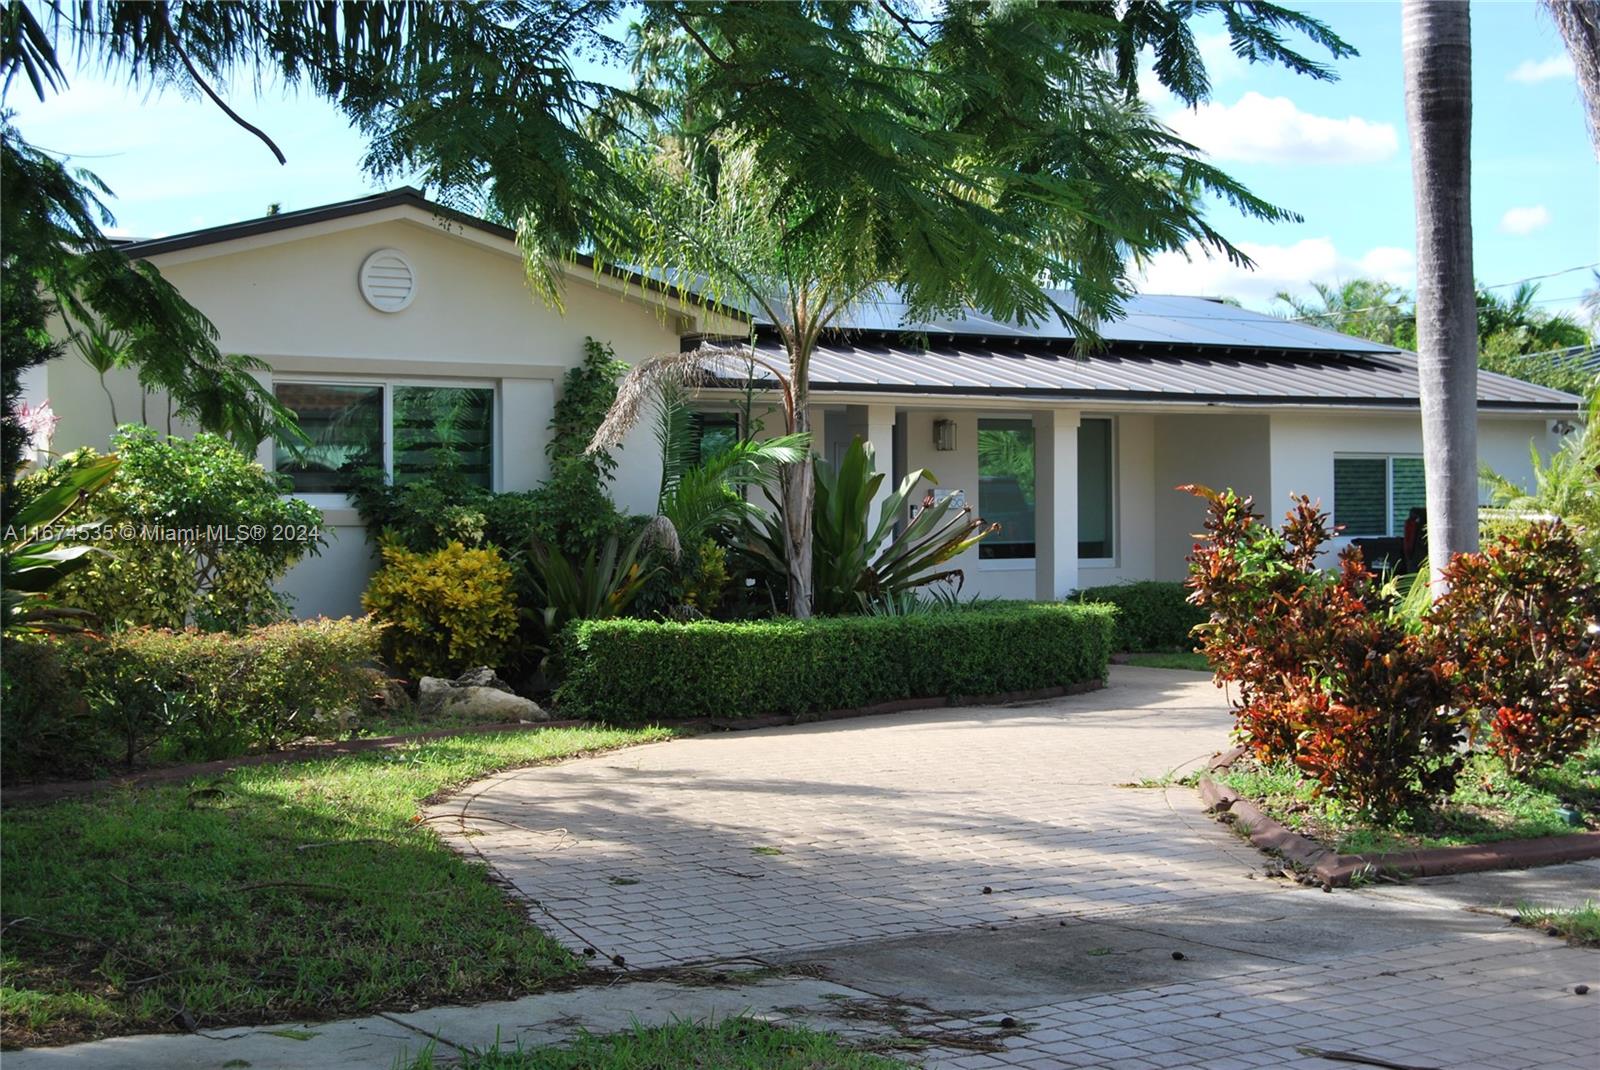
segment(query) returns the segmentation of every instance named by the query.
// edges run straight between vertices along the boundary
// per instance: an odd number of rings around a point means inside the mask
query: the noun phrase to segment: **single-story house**
[[[1350,536],[1394,535],[1423,498],[1416,357],[1389,347],[1201,298],[1146,295],[1130,300],[1124,317],[1103,327],[1105,346],[1092,354],[1075,353],[1071,332],[1053,323],[1023,328],[978,316],[910,323],[891,301],[856,308],[827,338],[813,361],[811,417],[817,451],[832,458],[859,434],[896,475],[924,468],[1003,530],[964,556],[965,594],[1054,598],[1080,587],[1146,578],[1179,579],[1203,513],[1198,501],[1173,489],[1190,481],[1249,492],[1274,515],[1298,492],[1320,500]],[[628,363],[746,329],[725,310],[709,310],[626,272],[568,265],[561,310],[530,293],[513,232],[402,190],[126,245],[126,252],[152,263],[217,325],[224,350],[254,355],[270,365],[270,386],[326,450],[365,449],[405,475],[395,440],[427,443],[417,399],[441,399],[467,413],[475,473],[497,491],[533,488],[547,475],[546,430],[563,374],[582,358],[586,336],[608,343]],[[356,613],[374,556],[335,465],[294,469],[295,490],[323,509],[330,546],[291,571],[284,585],[302,615]],[[1577,409],[1571,396],[1498,375],[1482,374],[1479,389],[1479,456],[1511,478],[1530,478],[1529,443],[1549,451]],[[28,400],[50,400],[60,419],[54,448],[107,444],[112,415],[89,366],[68,355],[34,371]],[[611,492],[620,508],[645,513],[654,507],[661,461],[648,426],[625,442]],[[725,386],[701,392],[702,424],[735,430],[743,390]],[[140,389],[131,375],[118,373],[108,384],[123,418],[140,410]],[[285,458],[268,441],[259,457],[270,468]],[[769,333],[757,328],[758,347],[779,353]],[[775,400],[757,381],[754,396],[763,408]],[[147,405],[153,423],[165,407],[158,398]]]

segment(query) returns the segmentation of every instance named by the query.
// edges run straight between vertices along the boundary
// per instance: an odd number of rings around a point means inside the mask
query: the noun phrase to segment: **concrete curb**
[[[1197,786],[1207,812],[1230,814],[1257,848],[1274,852],[1307,870],[1316,882],[1327,888],[1349,886],[1357,875],[1371,876],[1381,874],[1409,878],[1529,867],[1600,858],[1600,832],[1586,832],[1481,844],[1407,851],[1342,855],[1284,826],[1228,786],[1202,774]],[[1238,754],[1211,763],[1211,771],[1226,767]]]

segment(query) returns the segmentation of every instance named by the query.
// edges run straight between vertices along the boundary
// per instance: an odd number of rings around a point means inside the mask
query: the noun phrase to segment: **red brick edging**
[[[537,722],[477,725],[404,735],[310,744],[298,747],[221,760],[146,770],[103,779],[50,781],[5,788],[0,798],[2,805],[36,805],[93,794],[103,790],[166,783],[222,773],[235,768],[285,763],[395,748],[407,744],[465,735],[542,728],[575,727],[595,723],[579,719],[560,719]],[[923,709],[981,705],[1000,705],[1084,693],[1105,687],[1105,680],[1099,678],[1068,685],[976,696],[949,695],[890,700],[866,706],[814,713],[761,715],[747,718],[699,718],[662,722],[670,726],[691,731],[738,731],[880,715]]]
[[[1593,831],[1480,844],[1406,851],[1343,855],[1291,830],[1266,814],[1252,801],[1241,797],[1232,788],[1203,774],[1197,785],[1207,812],[1231,814],[1246,831],[1252,845],[1275,852],[1307,870],[1313,879],[1325,887],[1348,886],[1356,875],[1388,874],[1407,878],[1527,867],[1600,858],[1600,832]],[[1210,764],[1208,771],[1224,768],[1242,753],[1242,749],[1221,756]]]

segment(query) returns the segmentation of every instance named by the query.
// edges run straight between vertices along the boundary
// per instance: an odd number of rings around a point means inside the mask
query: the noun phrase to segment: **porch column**
[[[1042,410],[1034,414],[1035,444],[1036,598],[1046,601],[1057,600],[1078,587],[1078,540],[1077,433],[1080,415],[1076,410]]]
[[[893,404],[872,404],[864,406],[866,417],[865,440],[873,448],[875,470],[883,474],[884,478],[870,506],[869,517],[871,524],[876,524],[883,503],[895,489],[893,467],[894,445],[893,441],[896,412]]]

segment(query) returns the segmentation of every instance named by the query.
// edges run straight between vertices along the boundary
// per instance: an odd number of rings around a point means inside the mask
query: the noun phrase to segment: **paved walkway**
[[[1522,901],[1569,903],[1600,895],[1600,862],[1324,893],[1268,878],[1262,857],[1202,815],[1190,789],[1118,787],[1203,759],[1224,743],[1229,717],[1218,692],[1196,674],[1117,667],[1106,691],[1027,705],[921,713],[692,739],[503,775],[475,785],[433,811],[434,823],[468,854],[479,853],[533,905],[534,918],[570,945],[636,968],[704,963],[702,971],[469,1007],[448,1007],[341,1022],[145,1037],[5,1054],[6,1070],[182,1070],[228,1066],[386,1068],[435,1039],[443,1058],[473,1046],[557,1043],[576,1031],[748,1012],[864,1037],[911,1038],[910,1058],[936,1070],[1054,1067],[1340,1070],[1356,1062],[1405,1068],[1591,1070],[1600,1067],[1600,956],[1509,925],[1502,911]]]

